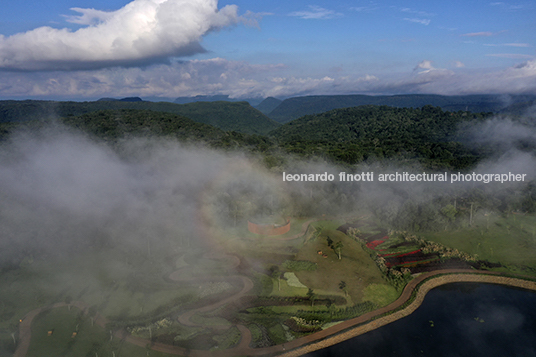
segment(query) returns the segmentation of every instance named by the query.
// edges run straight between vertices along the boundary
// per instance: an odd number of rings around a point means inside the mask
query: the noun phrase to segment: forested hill
[[[285,100],[267,115],[272,119],[281,123],[285,123],[305,115],[322,113],[334,109],[359,106],[362,105],[385,105],[402,108],[404,107],[413,108],[417,108],[427,105],[436,106],[448,111],[496,112],[504,108],[508,105],[532,100],[536,99],[535,95],[514,95],[510,96],[492,95],[475,95],[453,96],[429,95],[405,95],[383,96],[353,95],[336,95],[332,96],[311,96],[290,98]]]
[[[12,122],[36,120],[76,116],[101,110],[112,110],[129,109],[148,110],[158,112],[172,113],[186,117],[198,122],[212,125],[221,129],[253,134],[264,134],[276,128],[279,124],[270,119],[259,111],[252,107],[246,102],[200,102],[181,105],[167,102],[154,102],[138,101],[134,102],[124,101],[67,102],[25,100],[27,101],[9,101],[0,101],[0,122]]]
[[[459,125],[471,126],[477,122],[487,118],[489,114],[476,114],[464,111],[450,112],[428,105],[418,109],[368,105],[334,110],[319,114],[305,116],[284,125],[280,125],[266,136],[226,131],[175,114],[158,111],[134,109],[122,109],[94,111],[80,115],[71,115],[55,119],[97,137],[110,141],[127,136],[175,137],[183,141],[199,141],[215,148],[233,148],[260,153],[269,167],[283,167],[289,153],[302,158],[320,158],[341,164],[352,165],[365,161],[372,162],[386,158],[409,163],[419,163],[425,167],[436,169],[467,169],[474,166],[479,160],[499,150],[476,143],[469,147],[461,142],[471,142],[467,137],[462,138],[457,136]],[[40,120],[0,123],[0,142],[20,127],[36,128],[45,125],[44,115],[37,116]],[[202,115],[198,105],[207,113],[205,103],[192,103],[182,107],[189,116]],[[225,106],[230,110],[219,117],[228,116],[230,121],[235,114],[230,106]],[[533,146],[523,142],[521,146],[532,150]],[[21,106],[23,110],[29,107]],[[51,114],[58,112],[50,110]]]
[[[280,105],[283,101],[273,97],[269,97],[265,99],[262,102],[255,106],[256,109],[267,115]]]
[[[0,144],[13,133],[20,130],[39,131],[59,122],[69,127],[74,128],[91,136],[112,144],[118,140],[130,137],[161,138],[175,138],[184,143],[193,143],[206,145],[218,149],[236,149],[240,148],[254,152],[263,152],[272,147],[273,143],[266,137],[222,130],[207,124],[199,123],[187,118],[171,113],[157,112],[146,110],[120,109],[118,110],[108,110],[96,111],[78,116],[72,116],[52,120],[38,120],[19,122],[8,122],[0,123]]]
[[[461,168],[470,166],[478,160],[478,153],[470,151],[456,139],[457,126],[462,122],[482,119],[485,115],[466,112],[445,112],[438,107],[426,106],[419,109],[369,105],[357,107],[332,110],[321,114],[304,116],[282,126],[269,134],[289,151],[304,154],[326,151],[336,160],[354,164],[370,157],[383,158],[418,158],[430,166]]]
[[[252,134],[265,134],[274,129],[280,126],[280,124],[270,119],[259,111],[246,102],[196,102],[180,105],[175,113],[182,115],[198,122],[208,124],[229,131],[234,131]]]

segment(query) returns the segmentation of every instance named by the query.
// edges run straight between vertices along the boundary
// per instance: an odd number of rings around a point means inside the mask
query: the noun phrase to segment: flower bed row
[[[382,238],[382,239],[370,241],[371,242],[366,243],[366,246],[370,249],[376,250],[376,247],[385,242],[388,238],[387,236],[386,236]]]
[[[421,250],[420,248],[414,251],[409,252],[400,254],[400,253],[381,254],[380,255],[380,256],[385,258],[386,257],[401,257],[414,254],[421,252]]]
[[[401,263],[389,262],[385,262],[386,266],[390,268],[393,267],[407,267],[416,266],[421,264],[425,264],[433,262],[439,259],[437,256],[430,259],[417,260],[413,261],[409,261]]]

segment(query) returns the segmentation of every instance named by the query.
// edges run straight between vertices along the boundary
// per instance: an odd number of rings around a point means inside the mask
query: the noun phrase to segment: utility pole
[[[470,226],[472,226],[472,222],[473,208],[473,203],[471,203],[470,212]]]

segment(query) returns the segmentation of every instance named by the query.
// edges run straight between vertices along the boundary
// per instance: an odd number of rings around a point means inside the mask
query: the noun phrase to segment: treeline
[[[428,105],[418,109],[368,105],[334,110],[315,115],[307,115],[272,130],[268,135],[252,134],[256,130],[226,130],[200,122],[198,116],[210,116],[211,110],[219,111],[218,118],[228,118],[227,125],[234,120],[243,123],[242,119],[233,118],[232,105],[244,106],[240,103],[226,103],[224,109],[216,109],[222,102],[209,103],[191,103],[188,116],[168,112],[142,109],[120,109],[93,111],[79,115],[68,115],[55,120],[88,133],[96,137],[110,141],[127,136],[166,136],[189,142],[202,142],[215,149],[239,149],[259,154],[267,167],[283,170],[289,156],[301,159],[319,158],[325,161],[347,166],[389,160],[408,166],[414,165],[434,170],[464,170],[475,166],[480,160],[495,153],[495,149],[484,143],[477,145],[465,145],[471,139],[458,133],[460,127],[468,128],[491,117],[491,113],[450,112]],[[32,120],[21,122],[0,122],[0,140],[7,138],[12,132],[22,127],[34,129],[46,125],[47,120]],[[520,149],[532,151],[536,148],[534,144],[520,143]],[[148,103],[108,102],[96,102],[122,105]],[[27,108],[21,103],[17,103],[22,114]],[[179,106],[171,103],[151,103],[153,104]],[[72,102],[61,102],[68,107]],[[78,110],[87,104],[81,103]],[[31,105],[42,105],[31,101]],[[32,111],[39,109],[33,106]],[[236,115],[243,113],[239,110]],[[207,104],[211,109],[207,111]]]
[[[367,207],[383,222],[395,229],[406,230],[415,232],[424,231],[454,230],[473,226],[479,220],[481,225],[489,224],[490,215],[496,216],[498,214],[506,216],[516,213],[531,213],[536,212],[536,185],[533,181],[526,185],[507,188],[498,186],[502,184],[495,184],[496,191],[492,187],[486,188],[472,187],[454,194],[449,192],[439,196],[431,192],[421,192],[418,200],[408,197],[396,200],[380,201],[369,201]]]
[[[428,105],[439,107],[443,110],[448,111],[497,112],[504,112],[509,110],[508,106],[523,103],[529,104],[536,99],[535,95],[471,95],[451,96],[420,94],[413,94],[409,95],[376,96],[364,95],[331,95],[309,96],[288,98],[278,103],[272,98],[268,98],[256,107],[261,110],[274,120],[281,123],[286,123],[305,115],[318,114],[332,110],[337,109],[367,105],[383,105],[401,108],[418,108]]]
[[[0,123],[0,142],[9,138],[14,133],[22,130],[36,132],[54,125],[62,124],[88,134],[96,139],[107,141],[112,144],[120,139],[131,137],[173,138],[185,143],[201,143],[215,149],[246,149],[252,152],[263,152],[274,145],[270,139],[254,134],[247,134],[234,131],[226,131],[210,125],[197,122],[186,117],[170,113],[147,110],[120,109],[118,110],[106,110],[96,111],[76,116],[69,116],[55,119],[33,120],[21,122],[8,122]]]
[[[306,156],[322,155],[337,162],[351,164],[387,158],[403,161],[417,161],[429,168],[450,168],[461,169],[473,166],[483,155],[475,148],[471,149],[458,141],[457,129],[461,122],[482,121],[492,113],[448,112],[428,105],[418,109],[368,105],[358,107],[338,109],[316,115],[307,115],[282,126],[270,133],[286,151]]]
[[[279,126],[279,124],[270,119],[246,102],[228,102],[224,101],[212,102],[202,102],[183,104],[164,102],[130,101],[119,101],[103,100],[91,102],[51,101],[40,101],[32,100],[18,101],[9,100],[0,102],[0,123],[54,119],[70,117],[77,117],[84,114],[89,114],[104,110],[141,110],[173,114],[185,117],[200,123],[208,124],[227,131],[234,131],[251,134],[263,135]]]

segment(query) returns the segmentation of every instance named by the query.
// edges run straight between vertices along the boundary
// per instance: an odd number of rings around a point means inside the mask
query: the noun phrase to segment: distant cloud
[[[403,20],[415,23],[418,23],[426,26],[430,24],[431,20],[430,19],[426,19],[410,18],[404,18]]]
[[[406,14],[409,14],[419,16],[417,17],[406,17],[402,19],[405,21],[421,24],[426,26],[430,24],[432,20],[428,18],[432,17],[436,14],[423,11],[415,10],[410,8],[404,7],[406,8],[399,8],[394,6],[390,7],[392,8]]]
[[[454,67],[458,68],[462,68],[465,67],[465,64],[460,61],[454,61]]]
[[[530,59],[536,57],[532,55],[521,54],[501,53],[497,53],[499,54],[486,54],[486,56],[495,57],[507,58],[514,59]]]
[[[493,33],[491,32],[476,32],[474,33],[469,33],[463,34],[460,36],[471,37],[486,37],[493,36]]]
[[[400,11],[403,12],[413,14],[424,17],[431,17],[436,15],[434,13],[430,13],[423,11],[419,11],[408,8],[401,8]]]
[[[494,2],[490,3],[490,6],[494,6],[499,7],[503,9],[510,10],[520,10],[524,9],[528,7],[527,5],[519,4],[513,4],[502,2]]]
[[[501,44],[484,44],[484,46],[497,47],[503,46],[512,47],[523,47],[523,48],[527,47],[531,47],[529,44],[525,43],[505,43]]]
[[[424,60],[418,64],[414,69],[413,72],[417,71],[421,69],[424,69],[425,71],[420,73],[424,73],[435,69],[432,65],[432,61],[428,60]]]
[[[436,68],[432,60],[424,60],[405,73],[385,75],[355,74],[333,71],[330,67],[316,76],[292,76],[292,69],[282,64],[253,64],[241,61],[232,61],[221,58],[205,59],[154,65],[142,68],[132,67],[69,72],[61,71],[51,72],[0,72],[0,98],[81,99],[95,99],[101,97],[125,97],[130,96],[171,98],[181,96],[226,94],[234,98],[331,94],[402,94],[421,93],[451,95],[494,93],[527,93],[536,94],[536,59],[531,59],[503,70],[470,70],[455,61],[452,69]]]
[[[370,2],[370,5],[366,6],[350,7],[351,12],[352,11],[363,12],[368,12],[376,10],[380,8],[378,5],[373,2]]]
[[[140,65],[165,61],[168,57],[186,56],[205,51],[199,44],[201,37],[211,31],[233,25],[244,19],[237,15],[237,6],[228,5],[218,10],[216,0],[133,0],[121,9],[109,12],[92,9],[72,8],[78,15],[66,17],[69,22],[80,24],[86,26],[74,31],[64,28],[41,27],[24,33],[19,33],[8,37],[0,36],[0,69],[11,70],[66,70],[103,68],[113,66],[125,66]]]
[[[313,5],[308,5],[310,10],[300,11],[293,12],[288,14],[288,16],[298,17],[304,19],[331,19],[343,16],[343,14],[335,11],[326,9],[319,6]]]

